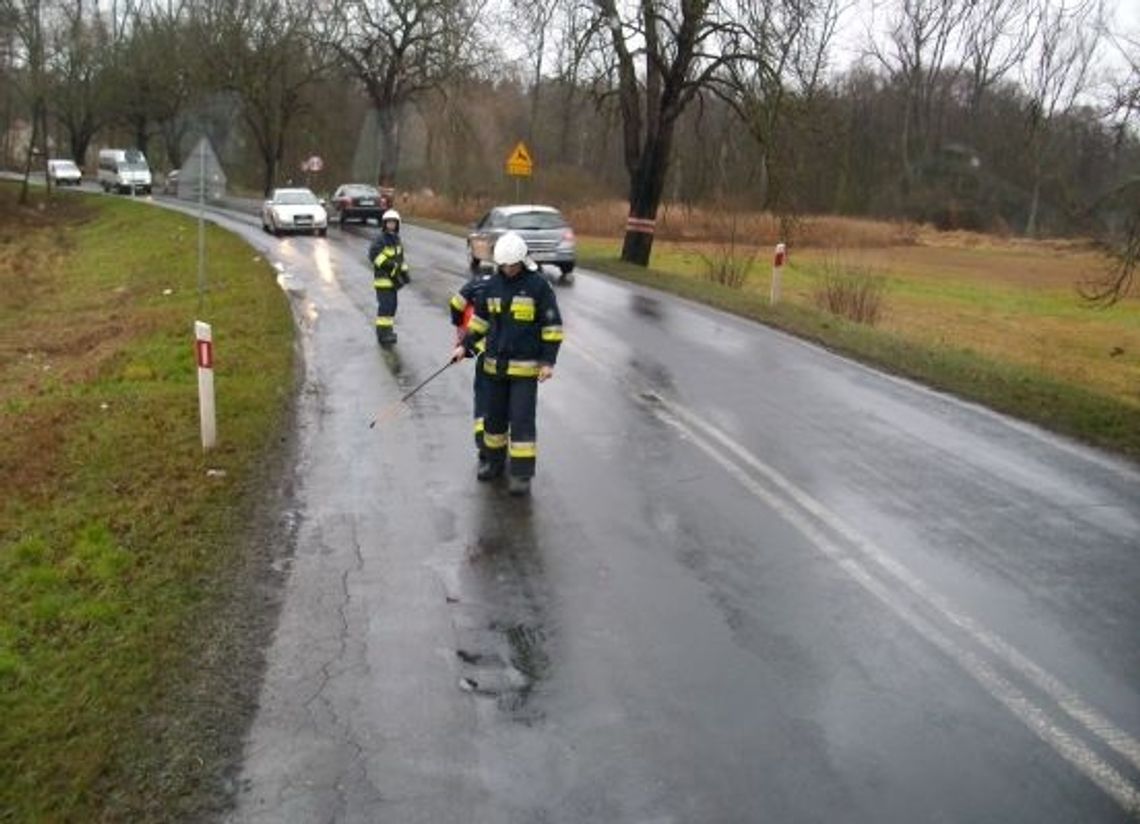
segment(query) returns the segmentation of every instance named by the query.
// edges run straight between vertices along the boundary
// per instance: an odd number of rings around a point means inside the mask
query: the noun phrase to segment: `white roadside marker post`
[[[782,269],[785,262],[786,254],[786,247],[784,243],[778,243],[775,248],[775,253],[772,274],[770,302],[773,306],[780,300],[780,293]]]
[[[210,325],[200,321],[195,321],[196,352],[198,371],[198,380],[201,434],[203,449],[212,449],[216,443],[216,428],[212,341],[212,330]]]

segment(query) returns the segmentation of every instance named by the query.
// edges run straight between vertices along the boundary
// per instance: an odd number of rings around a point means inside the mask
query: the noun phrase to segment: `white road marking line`
[[[652,412],[661,420],[674,428],[721,466],[752,494],[762,500],[805,536],[819,550],[917,633],[945,654],[1043,741],[1111,797],[1130,815],[1140,816],[1140,791],[1124,776],[1081,741],[1056,724],[1049,714],[983,660],[955,642],[925,619],[901,603],[884,583],[830,539],[797,509],[762,486],[715,446],[662,407]]]
[[[1070,718],[1140,769],[1140,744],[1085,701],[1079,695],[1003,639],[953,607],[949,600],[931,590],[924,582],[816,500],[721,431],[682,406],[654,395],[651,413],[675,429],[712,458],[749,491],[769,505],[820,550],[924,638],[948,655],[993,697],[1125,809],[1129,814],[1140,817],[1140,790],[1084,744],[1053,722],[1049,714],[982,660],[953,641],[926,620],[892,598],[889,588],[855,559],[825,536],[802,512],[816,519],[909,589],[913,595],[1055,701]],[[608,363],[580,343],[567,341],[575,351],[598,368],[625,382]],[[758,484],[733,458],[761,475],[787,497],[791,503]],[[634,389],[634,400],[645,406],[644,397]]]
[[[859,550],[862,554],[896,578],[914,594],[937,611],[946,620],[959,628],[1050,697],[1072,718],[1140,770],[1140,742],[1113,724],[1072,690],[1003,639],[954,607],[948,599],[932,590],[920,579],[818,501],[715,427],[701,420],[691,411],[663,399],[659,403],[689,426],[697,428],[720,444],[740,461],[762,475],[803,509]]]

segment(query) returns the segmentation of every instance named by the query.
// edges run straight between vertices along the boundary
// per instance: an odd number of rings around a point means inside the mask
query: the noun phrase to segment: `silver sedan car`
[[[324,203],[308,188],[280,188],[272,190],[270,198],[264,201],[261,214],[262,229],[275,235],[280,235],[285,232],[309,232],[323,237],[327,232],[328,218]]]
[[[474,272],[485,264],[492,264],[492,250],[497,239],[508,231],[515,231],[526,241],[530,257],[538,264],[558,267],[564,279],[571,275],[576,263],[576,239],[573,230],[560,212],[553,207],[541,205],[504,205],[493,208],[471,227],[467,240],[469,265]]]

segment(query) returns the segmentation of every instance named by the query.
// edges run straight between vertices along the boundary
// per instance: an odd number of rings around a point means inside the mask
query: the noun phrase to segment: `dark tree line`
[[[622,256],[644,264],[651,253],[653,223],[664,200],[770,210],[785,215],[822,212],[920,220],[943,226],[1027,234],[1096,233],[1120,253],[1126,281],[1135,259],[1136,177],[1139,171],[1136,39],[1107,30],[1099,0],[896,0],[877,23],[863,60],[839,70],[833,40],[842,18],[841,0],[538,0],[494,8],[469,0],[117,0],[108,7],[88,0],[0,0],[0,150],[8,167],[29,167],[51,155],[69,155],[89,166],[97,146],[135,144],[161,169],[177,167],[192,144],[205,134],[220,153],[231,181],[257,191],[300,176],[299,161],[316,153],[326,161],[319,187],[350,179],[437,190],[456,198],[510,196],[514,184],[502,175],[506,152],[525,138],[539,166],[527,194],[560,201],[598,197],[626,199],[631,219]]]

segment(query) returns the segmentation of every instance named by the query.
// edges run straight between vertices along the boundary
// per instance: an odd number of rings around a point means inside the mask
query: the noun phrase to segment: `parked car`
[[[359,183],[349,183],[338,186],[331,199],[329,205],[330,215],[334,217],[342,228],[348,221],[359,221],[364,224],[373,219],[379,224],[382,213],[388,208],[388,200],[375,186]]]
[[[70,185],[79,186],[82,181],[82,172],[73,160],[67,159],[50,159],[47,163],[47,172],[53,185],[60,186]]]
[[[167,173],[164,180],[162,193],[170,195],[178,195],[178,184],[180,172],[177,168]]]
[[[286,232],[311,232],[316,235],[324,236],[327,232],[328,216],[323,202],[308,188],[279,188],[273,190],[269,199],[265,200],[262,207],[261,220],[263,229],[276,235]]]
[[[492,250],[497,239],[508,231],[515,231],[525,239],[531,259],[541,265],[552,265],[559,269],[564,280],[570,275],[576,265],[576,241],[574,232],[560,212],[553,207],[541,205],[501,205],[493,208],[473,225],[467,239],[469,265],[474,272],[485,263],[492,264]]]

